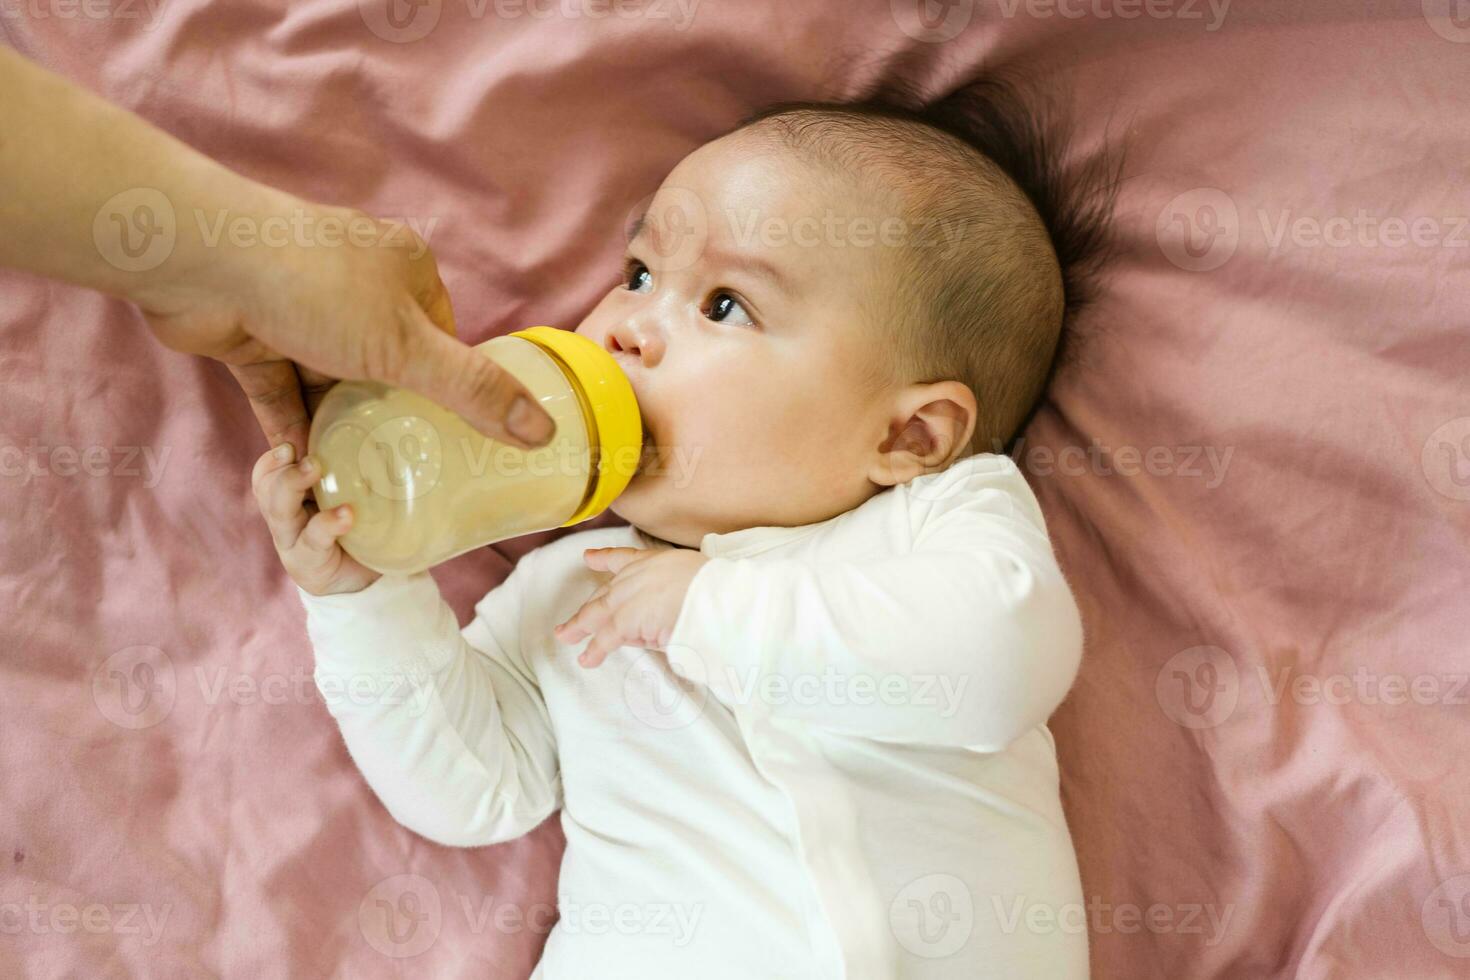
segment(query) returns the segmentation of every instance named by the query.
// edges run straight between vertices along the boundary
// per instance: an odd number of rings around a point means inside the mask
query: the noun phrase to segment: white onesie
[[[1045,723],[1073,681],[1083,645],[1078,610],[1053,556],[1036,500],[1011,459],[984,453],[879,494],[852,511],[818,524],[705,535],[699,549],[710,557],[691,584],[666,654],[624,646],[597,669],[583,669],[551,628],[574,613],[604,579],[583,566],[583,548],[660,545],[630,526],[574,533],[525,556],[461,631],[430,576],[386,576],[358,594],[303,598],[316,657],[315,678],[357,765],[395,820],[425,837],[452,846],[486,845],[523,835],[559,809],[567,843],[558,887],[560,915],[534,976],[549,980],[985,978],[1067,980],[1088,975],[1078,869],[1060,804],[1054,743]],[[352,690],[401,690],[392,677],[411,681],[409,697],[353,696]]]

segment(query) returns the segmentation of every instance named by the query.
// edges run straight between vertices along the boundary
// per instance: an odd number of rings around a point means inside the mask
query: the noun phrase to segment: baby
[[[657,453],[611,508],[630,525],[573,533],[525,556],[462,630],[428,574],[377,577],[338,547],[352,514],[311,511],[303,499],[318,474],[312,461],[263,456],[252,479],[274,540],[306,606],[318,686],[339,695],[364,677],[411,679],[413,698],[326,698],[362,774],[397,821],[435,842],[464,848],[517,838],[560,810],[566,841],[558,907],[536,978],[1077,978],[1088,972],[1078,870],[1059,798],[1055,747],[1045,722],[1069,689],[1083,648],[1078,610],[1054,558],[1037,501],[1003,448],[1024,424],[1047,381],[1087,252],[1099,241],[1098,213],[1060,185],[1045,131],[993,86],[917,110],[894,102],[779,106],[690,154],[667,176],[632,235],[622,277],[576,330],[609,350],[629,376]]]

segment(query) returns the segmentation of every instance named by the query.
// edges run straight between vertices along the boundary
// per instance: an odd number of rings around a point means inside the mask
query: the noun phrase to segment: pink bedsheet
[[[1083,675],[1054,722],[1088,907],[1023,916],[1017,928],[1089,928],[1098,978],[1438,978],[1470,975],[1470,560],[1470,231],[1470,25],[1448,0],[1401,3],[1018,0],[835,3],[426,0],[391,19],[367,0],[23,2],[0,5],[0,29],[12,46],[140,113],[239,170],[305,195],[412,220],[428,232],[470,341],[531,323],[574,324],[612,277],[629,208],[687,151],[769,100],[858,92],[880,76],[903,76],[939,93],[979,66],[1022,68],[1076,94],[1086,154],[1107,131],[1129,147],[1115,274],[1082,325],[1086,340],[1021,449],[1086,616],[1089,638]],[[264,446],[225,371],[154,345],[127,306],[75,289],[0,273],[0,534],[0,977],[526,977],[544,940],[562,840],[554,820],[518,842],[476,851],[433,846],[394,824],[356,773],[312,684],[302,618],[248,497],[247,468]],[[533,541],[457,560],[439,576],[461,614]],[[974,915],[1012,914],[1015,905],[975,895]]]

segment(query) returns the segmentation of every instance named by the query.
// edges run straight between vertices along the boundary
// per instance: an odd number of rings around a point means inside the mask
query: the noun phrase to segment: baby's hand
[[[632,548],[603,548],[584,551],[584,560],[590,569],[613,573],[611,580],[599,588],[572,617],[554,629],[559,640],[570,645],[589,635],[593,637],[577,660],[584,667],[598,667],[612,651],[626,644],[659,651],[666,649],[691,582],[708,558],[699,551],[683,548],[652,550]]]
[[[346,554],[337,539],[351,528],[353,517],[349,507],[344,505],[330,512],[317,512],[315,505],[305,502],[306,491],[320,476],[319,464],[310,455],[300,464],[293,464],[295,450],[290,443],[284,443],[259,458],[252,471],[252,487],[282,563],[291,579],[309,594],[322,595],[356,592],[373,583],[380,576]]]

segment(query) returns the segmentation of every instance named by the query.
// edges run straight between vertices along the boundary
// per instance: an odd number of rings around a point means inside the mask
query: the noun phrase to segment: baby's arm
[[[350,518],[305,513],[303,497],[312,474],[268,455],[258,463],[253,483],[283,562],[300,587],[316,658],[315,681],[358,767],[395,820],[425,837],[454,847],[489,844],[519,836],[533,828],[560,806],[560,784],[555,741],[539,686],[519,654],[522,599],[533,558],[524,558],[506,581],[480,601],[474,621],[462,632],[429,575],[368,577],[366,588],[350,589],[361,567],[342,553],[336,539],[350,526]]]
[[[316,659],[315,680],[360,771],[396,821],[427,838],[453,847],[489,844],[520,836],[538,825],[560,805],[560,784],[555,741],[539,686],[519,656],[519,609],[533,556],[526,556],[506,581],[480,601],[475,619],[462,634],[430,575],[384,576],[362,593],[318,597],[302,592]]]
[[[736,703],[756,701],[772,714],[843,733],[892,740],[997,750],[1043,722],[1066,694],[1079,665],[1082,642],[1080,617],[1030,497],[1013,466],[998,460],[995,468],[952,470],[925,486],[923,495],[906,492],[913,538],[911,551],[868,559],[828,562],[711,559],[693,579],[667,649],[672,663],[706,679],[717,697]],[[764,689],[788,692],[776,697],[761,694]]]

